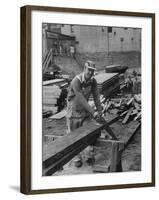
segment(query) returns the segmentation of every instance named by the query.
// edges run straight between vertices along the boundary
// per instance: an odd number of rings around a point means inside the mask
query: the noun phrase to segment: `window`
[[[120,41],[123,42],[124,40],[123,36],[122,38],[121,36]]]
[[[108,27],[108,33],[112,33],[112,27]]]

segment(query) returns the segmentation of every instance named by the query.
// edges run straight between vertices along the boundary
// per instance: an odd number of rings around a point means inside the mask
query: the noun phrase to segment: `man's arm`
[[[79,79],[78,78],[74,78],[76,79],[73,79],[72,83],[72,87],[74,91],[76,98],[79,104],[88,112],[93,116],[95,112],[92,108],[88,103],[84,97],[81,90],[80,86],[81,84]]]
[[[99,91],[97,86],[97,82],[96,79],[93,79],[93,83],[92,92],[94,100],[95,105],[98,111],[98,112],[102,112],[102,108],[100,100],[100,96]]]

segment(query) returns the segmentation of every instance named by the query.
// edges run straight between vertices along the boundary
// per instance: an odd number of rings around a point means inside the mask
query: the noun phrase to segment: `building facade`
[[[96,26],[77,25],[57,24],[43,24],[43,56],[44,58],[50,48],[54,48],[54,47],[57,42],[58,46],[61,44],[65,53],[69,52],[70,45],[71,45],[75,46],[76,52],[79,53],[84,53],[89,52],[87,53],[110,52],[133,52],[131,51],[141,52],[141,29],[137,28],[116,27]],[[64,35],[66,39],[59,40],[58,38],[49,38],[47,35],[48,32],[55,34]],[[71,37],[75,38],[75,41],[71,42],[71,40],[66,38],[67,36],[71,38]]]
[[[89,26],[77,25],[76,25],[62,25],[61,28],[61,33],[63,34],[70,35],[74,35],[76,39],[76,51],[80,53],[87,52],[91,53],[98,52],[118,52],[141,51],[141,29],[137,28],[114,27]]]

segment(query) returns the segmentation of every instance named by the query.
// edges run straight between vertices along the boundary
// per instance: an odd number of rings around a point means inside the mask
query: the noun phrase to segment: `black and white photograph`
[[[155,45],[154,41],[155,35],[155,15],[151,13],[146,13],[85,9],[26,6],[21,9],[21,37],[22,41],[21,50],[21,96],[22,100],[21,121],[21,193],[30,194],[83,191],[138,187],[149,187],[155,184],[155,164],[154,99],[154,81]]]
[[[126,172],[137,172],[142,170],[142,166],[141,162],[142,156],[142,133],[141,129],[142,119],[142,92],[141,88],[142,84],[141,57],[141,38],[142,28],[115,26],[104,26],[51,23],[44,22],[41,26],[42,40],[42,141],[42,176],[57,176],[91,174]]]

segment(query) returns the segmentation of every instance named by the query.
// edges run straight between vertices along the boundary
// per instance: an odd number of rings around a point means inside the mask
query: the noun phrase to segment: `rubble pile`
[[[102,94],[100,97],[101,104],[103,108],[103,110],[102,111],[104,115],[108,115],[106,114],[109,113],[115,115],[119,115],[122,120],[122,124],[126,124],[129,120],[139,121],[140,123],[141,119],[141,94],[134,94],[136,95],[128,94],[124,95],[120,93],[114,97],[106,99]],[[88,103],[96,110],[96,108],[92,100]]]

